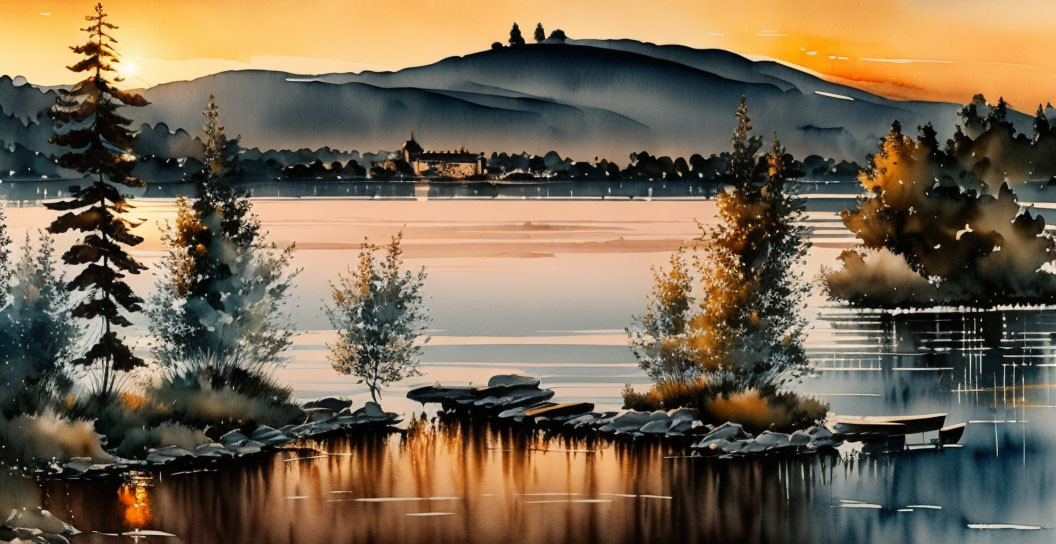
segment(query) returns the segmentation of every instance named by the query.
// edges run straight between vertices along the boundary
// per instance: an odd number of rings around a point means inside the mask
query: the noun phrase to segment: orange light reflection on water
[[[118,490],[118,502],[123,506],[123,521],[129,528],[138,529],[146,527],[150,523],[152,518],[150,500],[146,485],[138,481],[134,481],[122,485]]]
[[[228,542],[302,544],[321,542],[428,542],[462,544],[509,541],[545,544],[639,542],[653,535],[661,541],[693,541],[730,535],[733,541],[772,540],[790,528],[810,533],[806,516],[781,517],[781,522],[761,525],[755,522],[763,513],[788,512],[787,485],[800,486],[781,477],[789,471],[780,463],[719,466],[664,457],[673,451],[651,444],[618,445],[596,440],[552,438],[466,422],[424,423],[415,420],[404,434],[376,435],[329,439],[240,466],[164,479],[151,489],[152,524],[191,542]],[[815,460],[795,472],[826,473],[828,463]]]

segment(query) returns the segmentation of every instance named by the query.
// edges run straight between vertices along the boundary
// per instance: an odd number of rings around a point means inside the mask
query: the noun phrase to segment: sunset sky
[[[452,1],[420,0],[380,2],[325,0],[109,0],[103,4],[118,28],[116,35],[125,64],[136,67],[128,79],[129,86],[145,86],[239,68],[263,68],[303,73],[399,69],[486,49],[494,41],[506,41],[511,22],[517,21],[528,40],[537,21],[549,31],[560,27],[572,38],[624,38],[734,51],[752,57],[772,57],[890,97],[965,101],[978,91],[994,99],[1003,94],[1016,108],[1032,113],[1039,102],[1056,101],[1056,2],[1046,0],[986,1],[982,0],[838,1],[768,1],[586,0]],[[0,74],[21,75],[40,85],[68,83],[75,78],[63,68],[76,59],[67,47],[82,40],[79,29],[96,0],[0,0],[0,49]]]

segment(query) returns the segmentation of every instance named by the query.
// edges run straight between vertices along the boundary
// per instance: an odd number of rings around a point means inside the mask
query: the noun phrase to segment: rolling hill
[[[724,151],[735,123],[733,113],[741,96],[746,95],[755,132],[768,137],[775,133],[796,156],[815,154],[833,158],[862,161],[896,118],[909,128],[931,121],[941,135],[953,133],[958,105],[943,103],[896,101],[826,81],[803,71],[771,61],[753,61],[724,50],[703,50],[625,40],[584,40],[493,49],[400,71],[302,75],[268,71],[230,71],[187,81],[167,83],[141,91],[152,105],[123,111],[137,122],[156,129],[159,153],[186,146],[163,142],[166,132],[186,141],[186,133],[196,134],[201,124],[201,110],[211,93],[216,96],[227,132],[242,135],[242,146],[269,149],[330,148],[352,150],[397,149],[412,131],[426,148],[543,153],[552,150],[583,161],[602,156],[622,163],[633,150],[676,156]],[[10,151],[16,143],[30,151],[46,151],[49,124],[42,110],[54,100],[50,93],[8,78],[0,78],[0,142]]]

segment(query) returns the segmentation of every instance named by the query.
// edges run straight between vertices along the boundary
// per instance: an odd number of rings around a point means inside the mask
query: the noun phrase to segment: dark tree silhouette
[[[1036,143],[1049,133],[1052,127],[1048,120],[1044,107],[1039,103],[1033,123],[1034,134],[1032,142]]]
[[[559,29],[555,29],[550,35],[548,39],[553,40],[564,42],[567,38],[567,37],[563,30]]]
[[[132,121],[116,113],[120,105],[143,106],[148,104],[144,97],[116,89],[113,83],[121,81],[113,65],[119,62],[109,31],[118,27],[107,22],[101,3],[96,5],[94,15],[86,16],[89,41],[71,49],[85,58],[68,68],[72,71],[89,75],[71,89],[62,91],[50,112],[57,128],[50,143],[71,149],[57,158],[59,165],[79,172],[94,180],[88,187],[74,190],[70,199],[45,205],[52,210],[80,210],[61,215],[49,226],[49,231],[57,234],[73,230],[86,234],[61,257],[68,265],[84,267],[67,286],[86,293],[72,311],[73,317],[100,321],[101,333],[96,342],[72,364],[88,367],[98,366],[101,373],[95,392],[104,400],[114,394],[117,372],[131,370],[144,364],[124,342],[115,329],[132,325],[121,311],[139,312],[142,301],[123,280],[126,274],[137,274],[145,268],[121,247],[138,245],[143,239],[130,231],[138,224],[124,217],[132,208],[117,186],[140,187],[145,183],[131,174],[136,159],[131,152],[135,133],[128,128]]]
[[[509,43],[512,46],[522,46],[526,43],[516,22],[515,22],[512,27],[510,32]]]
[[[537,23],[537,26],[534,32],[534,38],[537,43],[545,40],[546,36],[545,32],[541,23]]]

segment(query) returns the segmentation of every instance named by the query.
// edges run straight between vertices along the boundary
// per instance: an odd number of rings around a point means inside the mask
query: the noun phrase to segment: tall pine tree
[[[803,200],[789,193],[789,182],[798,175],[791,166],[793,159],[774,138],[768,153],[762,155],[763,140],[752,135],[746,102],[743,96],[737,111],[738,126],[731,141],[733,146],[725,178],[730,185],[716,197],[719,222],[703,232],[703,258],[699,261],[703,292],[702,313],[690,323],[693,330],[691,343],[702,357],[701,366],[737,387],[752,387],[769,394],[786,379],[797,375],[807,362],[802,345],[803,322],[798,311],[806,293],[798,271],[807,251],[805,232],[797,223],[802,220]]]
[[[728,185],[716,198],[719,223],[703,229],[701,249],[694,257],[697,272],[692,275],[682,249],[672,257],[669,269],[658,271],[648,311],[626,329],[634,352],[644,370],[658,382],[691,382],[702,376],[710,388],[724,392],[758,389],[764,396],[774,394],[784,381],[798,374],[807,362],[802,343],[803,322],[800,313],[807,287],[800,274],[808,243],[802,226],[804,200],[789,192],[789,184],[799,174],[792,167],[793,159],[775,138],[765,154],[762,139],[753,135],[744,97],[736,113],[738,124],[733,136],[729,163],[723,179]]]
[[[145,183],[131,174],[137,158],[131,153],[135,133],[128,128],[132,121],[116,113],[120,105],[143,106],[149,104],[142,96],[117,89],[114,84],[121,81],[114,66],[119,60],[110,31],[118,28],[107,21],[101,4],[97,4],[94,14],[85,17],[89,24],[81,30],[89,35],[87,43],[70,48],[85,58],[68,68],[75,73],[86,73],[87,77],[69,90],[61,91],[51,113],[57,129],[50,142],[70,150],[57,158],[59,165],[81,172],[92,184],[73,191],[70,199],[45,205],[50,209],[70,212],[62,215],[51,224],[48,231],[57,234],[73,230],[85,235],[61,257],[67,265],[84,267],[68,285],[70,289],[85,292],[71,313],[74,317],[99,322],[100,334],[94,344],[72,364],[98,368],[100,372],[95,394],[106,400],[114,394],[118,372],[131,370],[144,364],[118,334],[117,328],[132,325],[123,312],[140,312],[142,301],[123,280],[127,274],[137,274],[146,268],[128,254],[122,246],[137,246],[143,239],[130,231],[139,224],[124,217],[132,209],[119,187],[141,187]]]
[[[182,367],[209,373],[209,379],[225,386],[246,377],[244,371],[259,375],[265,374],[268,368],[283,361],[281,354],[290,344],[291,331],[286,324],[285,299],[293,278],[286,273],[292,254],[292,247],[280,249],[266,241],[247,194],[229,185],[224,177],[236,169],[237,139],[228,140],[219,121],[219,109],[212,97],[204,112],[203,141],[205,164],[199,176],[198,199],[191,203],[179,200],[176,223],[163,237],[170,250],[161,262],[161,274],[148,308],[151,331],[156,340],[153,352],[159,364],[177,372]]]

